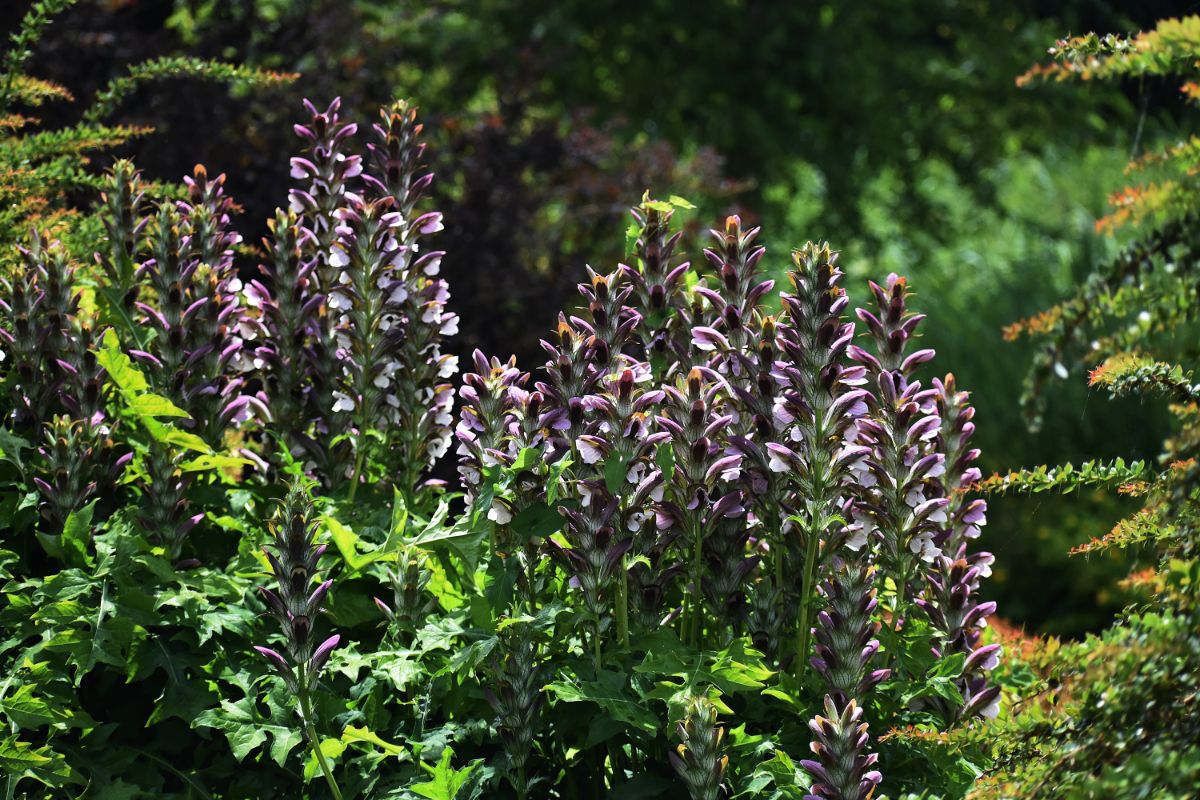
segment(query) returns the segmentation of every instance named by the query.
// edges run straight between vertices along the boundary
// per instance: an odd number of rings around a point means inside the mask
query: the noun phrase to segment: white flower
[[[506,524],[512,520],[512,515],[511,511],[503,501],[494,498],[490,509],[487,515],[488,519],[500,524]]]
[[[330,249],[329,260],[330,265],[337,267],[346,267],[350,262],[347,251],[338,245]]]
[[[432,460],[440,459],[447,451],[449,447],[449,436],[439,436],[429,442],[428,451]]]
[[[409,294],[408,289],[402,282],[397,282],[392,288],[389,297],[389,302],[393,304],[399,304],[405,302],[408,298]]]
[[[913,537],[909,543],[909,549],[923,561],[927,563],[932,563],[935,558],[939,553],[938,547],[934,544],[932,533],[925,531]]]
[[[349,298],[340,292],[333,292],[328,297],[328,305],[330,309],[337,311],[343,311],[352,309],[352,304]]]
[[[581,482],[577,484],[577,489],[580,496],[580,502],[581,506],[586,508],[590,506],[593,495],[593,493],[589,485]]]
[[[381,374],[374,377],[373,384],[379,388],[386,388],[390,385],[390,380],[386,374]]]
[[[860,525],[850,527],[855,532],[845,541],[845,546],[849,549],[856,552],[866,545],[868,540],[868,532]]]
[[[459,319],[457,314],[451,314],[446,316],[443,320],[440,332],[442,335],[451,336],[458,334],[459,330]]]
[[[600,448],[586,439],[578,439],[577,444],[580,455],[583,461],[588,464],[595,464],[603,457],[603,453]]]
[[[981,710],[980,715],[986,719],[993,719],[997,717],[1000,709],[1000,695],[997,695],[995,699],[987,706]]]
[[[350,397],[342,392],[334,391],[333,394],[335,401],[332,411],[337,412],[342,411],[347,412],[354,411],[356,407],[355,401]]]
[[[440,358],[437,375],[440,378],[447,378],[451,377],[457,373],[459,368],[459,357],[455,355],[451,355]]]

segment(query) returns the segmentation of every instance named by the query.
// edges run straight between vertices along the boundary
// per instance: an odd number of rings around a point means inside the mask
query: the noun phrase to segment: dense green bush
[[[1021,658],[1011,663],[1013,716],[992,732],[998,764],[974,797],[1193,798],[1200,780],[1196,703],[1200,686],[1200,563],[1197,559],[1197,389],[1189,364],[1194,361],[1197,303],[1196,216],[1199,198],[1195,175],[1197,139],[1193,133],[1178,142],[1136,158],[1128,170],[1139,179],[1111,195],[1112,213],[1098,223],[1098,230],[1130,229],[1129,242],[1114,256],[1100,263],[1066,300],[1012,327],[1013,336],[1029,335],[1040,343],[1035,367],[1027,383],[1026,401],[1035,409],[1054,376],[1068,375],[1079,365],[1090,367],[1089,384],[1112,395],[1167,403],[1174,425],[1157,458],[1132,462],[1121,459],[1022,471],[988,480],[993,492],[1070,492],[1093,487],[1113,487],[1141,505],[1106,534],[1073,549],[1076,558],[1119,549],[1143,554],[1142,565],[1125,582],[1138,596],[1111,628],[1082,642],[1065,644],[1010,637]],[[1071,81],[1163,78],[1176,82],[1189,102],[1197,100],[1196,55],[1200,50],[1200,17],[1163,21],[1155,29],[1131,38],[1089,35],[1062,40],[1053,47],[1054,62],[1032,69],[1023,80]]]

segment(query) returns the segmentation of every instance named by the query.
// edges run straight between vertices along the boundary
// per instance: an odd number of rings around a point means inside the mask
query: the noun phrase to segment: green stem
[[[342,795],[334,777],[331,769],[322,751],[312,719],[311,704],[306,691],[302,689],[299,693],[299,700],[302,711],[303,721],[307,738],[333,796],[334,800],[343,800]]]
[[[698,647],[701,633],[702,599],[702,578],[701,573],[703,540],[701,526],[696,518],[695,512],[693,512],[692,529],[694,543],[690,576],[692,589],[690,628],[688,638],[690,644],[694,647]]]
[[[360,427],[360,437],[357,443],[355,464],[352,475],[350,487],[348,495],[348,501],[353,503],[357,489],[360,482],[365,458],[365,452],[366,442],[361,433],[364,429]]]
[[[817,554],[819,547],[818,532],[815,526],[809,533],[805,555],[805,563],[801,589],[802,594],[799,615],[795,675],[798,681],[802,678],[806,669],[810,639],[810,615],[812,602],[815,592]]]
[[[597,674],[600,672],[602,664],[602,656],[599,614],[597,612],[593,632],[593,653],[594,667]]]
[[[902,626],[903,612],[903,608],[906,598],[906,593],[908,578],[908,558],[900,558],[900,566],[897,571],[898,573],[895,604],[893,608],[893,623],[895,632],[899,633]]]
[[[623,647],[629,648],[628,597],[628,577],[626,556],[622,556],[619,581],[617,583],[616,619],[618,630],[619,641]]]

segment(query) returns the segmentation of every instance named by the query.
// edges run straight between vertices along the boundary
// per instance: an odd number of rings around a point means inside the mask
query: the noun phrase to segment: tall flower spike
[[[316,644],[314,625],[332,585],[332,580],[319,581],[316,574],[318,563],[327,546],[314,543],[319,525],[314,519],[308,485],[302,481],[291,484],[270,526],[272,546],[264,549],[276,580],[275,590],[259,587],[268,607],[280,624],[286,645],[283,653],[265,646],[255,646],[255,650],[266,659],[295,699],[296,707],[305,735],[335,799],[341,800],[342,796],[322,749],[317,731],[316,716],[311,698],[323,669],[342,637],[335,634]]]
[[[391,198],[368,201],[351,194],[339,212],[338,239],[333,249],[332,262],[340,270],[339,285],[327,296],[328,308],[334,316],[339,361],[342,367],[334,392],[333,416],[342,420],[336,427],[356,429],[357,464],[352,477],[360,479],[368,442],[367,430],[390,431],[394,418],[395,397],[391,392],[392,378],[400,366],[396,358],[404,336],[403,326],[396,324],[401,297],[395,290],[403,287],[394,267],[404,246],[399,241],[407,222],[394,210]]]
[[[816,760],[803,760],[799,764],[816,778],[804,800],[869,800],[883,777],[877,770],[871,769],[878,759],[876,754],[863,754],[869,738],[867,723],[862,722],[863,711],[853,699],[840,708],[831,697],[827,696],[824,702],[826,716],[817,716],[808,724],[815,737],[810,747],[816,756]]]
[[[357,130],[357,124],[343,122],[340,117],[341,99],[337,97],[321,112],[307,99],[302,104],[311,117],[306,124],[294,126],[294,131],[304,144],[304,155],[291,158],[291,177],[301,182],[302,187],[290,190],[290,207],[293,212],[303,215],[305,225],[313,232],[313,253],[317,259],[315,274],[317,286],[323,292],[328,292],[338,285],[336,267],[330,263],[331,248],[337,239],[336,228],[338,224],[335,212],[343,205],[346,192],[355,188],[362,171],[361,156],[349,153],[349,145]]]
[[[261,322],[249,315],[243,301],[243,286],[234,264],[234,248],[242,239],[230,226],[234,203],[224,190],[225,174],[210,178],[202,165],[196,165],[191,176],[183,178],[189,194],[181,206],[189,256],[198,263],[190,286],[186,288],[194,311],[189,321],[190,332],[195,345],[189,355],[190,381],[194,384],[189,407],[201,435],[214,447],[220,447],[227,426],[245,421],[254,413],[264,419],[270,419],[264,396],[241,393],[246,384],[243,374],[253,369],[250,343],[262,335]]]
[[[958,391],[953,374],[934,381],[941,424],[937,444],[946,459],[946,474],[943,481],[949,503],[946,509],[947,521],[939,537],[940,553],[926,574],[927,592],[916,601],[926,612],[940,634],[939,654],[968,653],[967,668],[959,682],[965,700],[962,707],[953,708],[941,703],[943,715],[949,719],[960,717],[970,708],[971,713],[995,715],[1000,689],[988,686],[987,673],[997,665],[1000,651],[999,645],[979,646],[981,630],[997,605],[993,602],[980,603],[977,596],[981,580],[990,575],[993,556],[986,552],[967,553],[968,543],[979,536],[980,528],[986,521],[986,502],[982,499],[969,497],[970,486],[980,479],[980,472],[973,464],[980,452],[968,444],[974,430],[974,412],[966,392]]]
[[[160,389],[191,415],[191,423],[211,447],[223,448],[226,428],[248,417],[251,408],[264,418],[270,417],[261,398],[239,392],[244,379],[232,375],[231,362],[241,349],[241,339],[235,334],[241,323],[239,289],[230,264],[214,267],[197,259],[204,252],[220,260],[227,257],[228,240],[221,224],[212,221],[212,210],[207,207],[205,197],[214,187],[201,188],[192,180],[195,205],[162,202],[146,231],[148,259],[139,267],[138,274],[150,287],[150,295],[136,304],[145,325],[158,329],[148,351],[133,351],[133,355],[152,365],[151,375]],[[206,244],[194,237],[202,234],[213,240]],[[193,219],[198,210],[206,222]]]
[[[725,795],[723,784],[725,770],[729,760],[724,751],[724,728],[719,725],[717,709],[706,697],[694,697],[689,701],[685,719],[677,724],[677,734],[680,741],[675,751],[668,753],[670,763],[687,787],[691,800],[718,800]]]
[[[450,293],[446,281],[438,277],[443,253],[439,251],[422,252],[422,239],[443,229],[442,213],[417,211],[434,179],[424,161],[425,144],[419,140],[423,126],[416,121],[416,112],[406,101],[399,101],[381,112],[381,121],[373,127],[377,141],[369,145],[370,156],[366,186],[367,195],[389,197],[403,224],[393,231],[398,244],[389,285],[379,289],[389,292],[389,308],[383,324],[400,332],[399,343],[388,366],[379,379],[386,386],[392,430],[390,443],[403,472],[395,481],[411,500],[422,474],[444,455],[451,441],[453,389],[446,381],[458,371],[458,357],[441,353],[444,340],[458,332],[458,316],[445,308]]]
[[[64,416],[56,416],[45,425],[43,446],[38,449],[37,470],[41,473],[32,479],[41,497],[40,513],[54,531],[61,531],[62,525],[70,514],[82,508],[99,495],[100,489],[110,492],[131,454],[116,457],[114,443],[103,429],[85,420],[74,420]]]
[[[28,247],[19,248],[23,266],[20,274],[3,282],[4,297],[0,301],[0,351],[5,353],[4,366],[14,377],[16,426],[33,441],[40,438],[41,425],[62,409],[60,394],[65,375],[60,363],[72,339],[71,322],[78,308],[79,298],[74,290],[73,271],[64,248],[57,242],[47,242],[38,232],[32,231]]]
[[[296,213],[277,210],[274,219],[269,222],[270,235],[263,240],[264,248],[271,254],[270,263],[259,266],[270,286],[256,280],[250,283],[246,295],[249,303],[259,305],[266,334],[255,350],[256,359],[262,366],[275,422],[284,432],[288,445],[311,443],[306,428],[312,385],[310,346],[315,331],[321,324],[319,317],[321,297],[313,291],[315,259],[303,255],[310,250],[311,232],[301,226]]]
[[[714,271],[720,291],[704,286],[695,290],[710,302],[714,323],[712,327],[721,331],[735,352],[748,353],[753,351],[752,345],[757,327],[754,323],[762,298],[774,288],[774,280],[762,280],[758,265],[766,252],[765,248],[754,243],[760,229],[743,230],[740,218],[734,215],[727,218],[724,230],[710,231],[716,245],[705,249],[704,254]]]
[[[672,211],[650,200],[648,192],[641,205],[630,211],[639,229],[635,245],[636,262],[633,266],[622,265],[621,271],[635,290],[638,310],[645,321],[638,331],[642,347],[642,355],[651,366],[655,380],[660,383],[665,381],[674,364],[679,361],[690,366],[690,326],[687,313],[688,307],[685,295],[685,277],[689,268],[689,261],[675,262],[675,250],[683,234],[671,231]]]
[[[826,605],[817,615],[815,654],[811,662],[824,681],[840,709],[852,698],[863,704],[869,692],[891,673],[888,669],[870,670],[869,665],[881,645],[874,637],[880,626],[873,619],[877,605],[873,583],[875,569],[861,564],[861,559],[852,557],[835,567],[823,587]]]
[[[150,219],[143,214],[144,198],[140,173],[129,160],[122,159],[115,162],[105,177],[104,189],[101,194],[102,219],[106,232],[106,247],[95,255],[107,277],[108,288],[116,295],[110,299],[118,307],[111,310],[117,316],[129,319],[138,290],[135,274],[138,262],[138,248],[143,229]]]
[[[767,251],[754,243],[759,229],[743,230],[739,216],[729,216],[723,230],[711,230],[715,244],[704,251],[717,287],[699,286],[694,292],[708,303],[704,324],[692,328],[692,348],[708,358],[708,364],[723,375],[731,391],[727,406],[734,419],[727,430],[728,451],[743,455],[741,478],[746,505],[753,512],[740,519],[721,521],[707,543],[705,555],[710,567],[706,590],[714,605],[736,622],[741,617],[747,578],[762,556],[747,556],[747,545],[752,535],[757,539],[757,551],[771,555],[777,583],[785,573],[788,548],[784,539],[778,481],[770,469],[766,443],[775,439],[773,411],[777,385],[772,373],[777,356],[775,320],[762,314],[761,301],[774,287],[774,280],[763,280],[758,266]],[[775,635],[762,635],[761,619],[753,627],[760,629],[757,638],[773,656],[779,653]],[[769,581],[759,581],[752,591],[760,595],[771,592]]]
[[[923,349],[908,353],[908,347],[923,316],[911,313],[907,307],[908,290],[905,280],[893,274],[883,286],[870,282],[878,313],[859,308],[858,315],[875,341],[875,356],[852,344],[847,352],[865,366],[878,387],[878,409],[871,417],[858,420],[858,443],[870,447],[870,455],[857,467],[860,483],[872,488],[869,497],[860,505],[882,569],[893,577],[897,588],[892,607],[892,624],[899,630],[914,592],[924,589],[923,566],[934,561],[940,552],[936,542],[941,525],[945,523],[947,501],[939,479],[945,472],[944,457],[933,445],[941,424],[936,412],[936,389],[922,391],[921,384],[911,378],[919,365],[933,358],[933,350]]]
[[[264,549],[276,581],[276,589],[260,587],[260,591],[281,626],[286,644],[285,653],[261,646],[254,647],[267,660],[304,707],[309,693],[314,687],[329,656],[341,639],[336,634],[317,644],[313,628],[332,584],[331,580],[319,581],[317,574],[318,563],[327,546],[314,542],[320,525],[314,520],[307,489],[302,483],[297,483],[290,486],[270,526],[271,546]]]
[[[489,677],[492,685],[483,689],[485,697],[497,716],[494,724],[501,736],[508,767],[508,778],[519,797],[526,797],[530,783],[527,773],[527,763],[531,754],[537,728],[539,711],[544,701],[541,691],[543,680],[538,664],[538,653],[533,631],[529,625],[519,623],[503,629],[499,634],[498,653],[492,662]]]
[[[190,502],[187,495],[190,482],[188,475],[179,469],[185,455],[180,451],[173,451],[167,446],[153,439],[144,458],[144,477],[142,483],[142,496],[138,511],[138,522],[148,534],[163,546],[169,559],[173,561],[179,559],[187,534],[204,518],[202,513],[190,514]]]
[[[388,576],[393,590],[391,606],[375,597],[376,605],[390,622],[402,632],[411,635],[422,623],[425,617],[437,607],[437,600],[426,590],[433,575],[426,557],[419,547],[412,545],[403,545],[397,553],[397,570],[388,570]]]
[[[723,433],[732,421],[732,415],[720,413],[723,399],[727,394],[726,384],[719,375],[707,368],[695,367],[674,386],[664,386],[665,400],[662,413],[655,421],[669,435],[674,458],[674,471],[657,515],[659,529],[678,529],[688,564],[688,578],[694,590],[690,593],[691,613],[685,625],[689,640],[696,644],[701,639],[703,614],[699,598],[703,575],[705,539],[723,519],[740,517],[745,511],[739,485],[742,456],[721,446]]]
[[[788,552],[793,553],[796,580],[786,581],[778,572],[775,577],[799,611],[795,665],[802,670],[809,657],[809,639],[816,601],[815,588],[823,566],[835,557],[847,557],[841,549],[847,538],[846,513],[845,504],[852,494],[853,471],[867,454],[867,448],[854,444],[856,421],[866,412],[873,399],[864,388],[865,368],[846,365],[846,354],[855,326],[844,317],[848,302],[836,256],[826,244],[808,244],[793,253],[792,290],[781,298],[786,312],[777,334],[780,356],[774,366],[773,377],[780,387],[771,412],[776,439],[767,443],[768,469],[778,476],[781,505],[795,515],[797,522],[786,525]]]
[[[464,374],[459,392],[460,401],[459,420],[455,433],[458,443],[459,473],[469,507],[483,481],[483,474],[486,469],[504,463],[510,463],[513,456],[511,438],[516,421],[514,410],[514,388],[521,389],[529,380],[529,373],[522,373],[516,366],[515,356],[504,362],[494,357],[490,359],[477,349],[472,355],[474,372]]]
[[[321,112],[308,100],[302,101],[310,119],[293,127],[304,146],[303,155],[291,158],[291,176],[302,185],[290,191],[290,210],[300,215],[299,223],[313,234],[304,239],[303,258],[312,261],[308,302],[315,300],[314,317],[307,352],[311,382],[308,398],[314,430],[301,436],[302,444],[315,470],[327,484],[337,486],[345,481],[353,453],[348,434],[349,417],[334,408],[346,402],[338,395],[343,369],[337,355],[343,346],[334,332],[339,316],[328,306],[331,292],[340,285],[341,268],[333,262],[338,223],[337,211],[345,205],[347,192],[359,191],[363,168],[361,156],[348,152],[358,125],[342,121],[340,115],[341,100],[337,97]]]

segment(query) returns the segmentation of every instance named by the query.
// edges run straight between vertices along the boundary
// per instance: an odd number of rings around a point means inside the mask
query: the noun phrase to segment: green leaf
[[[533,469],[541,460],[541,451],[537,448],[526,447],[521,449],[510,468],[514,472],[518,472]]]
[[[660,443],[656,448],[655,457],[655,461],[663,476],[664,484],[669,484],[672,480],[675,468],[675,459],[674,450],[670,443]]]
[[[393,487],[393,502],[390,519],[389,532],[387,537],[389,542],[395,537],[403,536],[407,527],[409,516],[408,510],[402,494],[398,488]]]
[[[406,757],[408,752],[403,746],[387,742],[380,737],[374,732],[366,728],[349,725],[342,732],[342,742],[348,744],[356,744],[369,745],[369,749],[381,751],[387,755],[402,758]]]
[[[0,775],[31,778],[51,787],[60,787],[73,782],[71,770],[64,756],[53,751],[48,747],[35,748],[32,744],[13,738],[0,739]]]
[[[478,796],[482,788],[477,781],[472,781],[469,787],[468,782],[482,760],[475,760],[463,769],[456,770],[450,765],[454,752],[448,747],[443,750],[439,763],[434,767],[422,766],[431,773],[432,780],[410,786],[411,791],[422,797],[432,800],[470,800]]]
[[[37,694],[37,687],[31,684],[24,684],[4,698],[0,706],[8,717],[20,729],[34,729],[44,726],[50,726],[58,730],[66,730],[72,727],[85,727],[96,723],[84,711],[58,705]]]
[[[189,418],[188,413],[177,406],[167,398],[153,393],[143,393],[129,399],[126,409],[138,418],[147,417],[160,418],[158,417]]]
[[[321,752],[328,761],[336,763],[344,752],[347,746],[345,742],[339,739],[325,738],[320,743]],[[315,779],[321,772],[320,765],[314,753],[309,752],[304,768],[304,778],[306,782]]]
[[[613,719],[627,724],[646,733],[655,734],[662,725],[660,719],[645,706],[638,697],[629,690],[627,675],[613,671],[601,670],[596,681],[571,681],[569,677],[565,680],[551,683],[544,688],[560,701],[569,703],[588,702],[598,705]]]
[[[181,463],[179,468],[183,472],[216,471],[238,469],[251,463],[248,459],[225,454],[206,453]]]
[[[620,492],[625,482],[626,476],[628,472],[628,462],[622,457],[612,457],[607,460],[604,466],[604,474],[606,487],[610,493],[617,494]]]
[[[31,446],[28,441],[15,435],[4,428],[0,428],[0,458],[7,460],[12,463],[20,470],[24,468],[20,453],[23,449],[27,449]]]
[[[91,540],[93,515],[97,499],[92,502],[80,509],[69,514],[65,522],[62,537],[62,544],[69,563],[74,566],[85,564],[90,567],[95,561],[89,551],[89,545]]]
[[[394,560],[397,556],[379,550],[366,554],[360,554],[358,548],[360,540],[353,530],[341,523],[331,516],[326,515],[321,519],[329,531],[335,545],[352,572],[359,572],[366,566],[376,561],[385,560]]]
[[[450,550],[461,559],[468,575],[474,574],[481,555],[481,546],[487,532],[482,528],[473,532],[469,528],[470,520],[466,519],[451,527],[427,529],[411,540],[410,544],[433,551]]]
[[[223,731],[228,739],[232,754],[240,762],[271,738],[270,756],[280,767],[284,766],[288,755],[301,741],[301,734],[297,725],[276,725],[261,716],[252,698],[248,696],[236,703],[223,699],[220,709],[210,709],[199,715],[193,723],[193,727],[208,727]]]
[[[679,195],[671,195],[668,201],[670,205],[676,208],[689,210],[697,208],[694,204]]]
[[[539,502],[522,509],[511,521],[511,529],[518,541],[525,542],[535,538],[546,538],[563,527],[564,521],[558,511],[545,503]]]
[[[149,384],[144,375],[134,364],[131,358],[121,350],[119,340],[114,330],[110,328],[104,334],[100,349],[96,351],[97,361],[106,371],[110,380],[114,383],[122,394],[132,396],[149,390]]]

